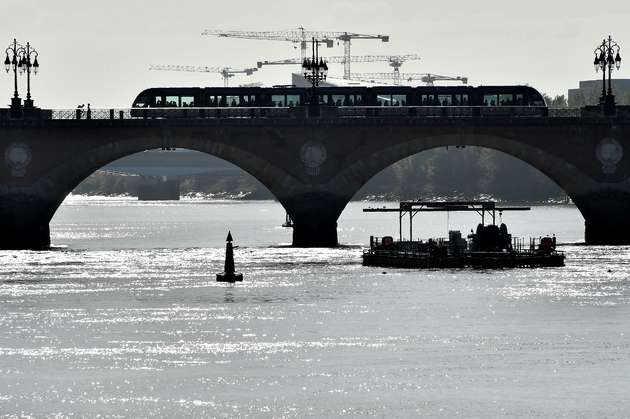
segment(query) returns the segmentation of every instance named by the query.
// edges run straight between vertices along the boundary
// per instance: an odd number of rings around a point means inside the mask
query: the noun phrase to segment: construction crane
[[[354,80],[376,79],[385,80],[393,79],[395,85],[399,85],[402,78],[409,82],[413,81],[415,79],[419,79],[428,86],[433,86],[435,81],[460,81],[464,84],[468,83],[468,77],[453,77],[424,73],[400,73],[396,68],[395,71],[391,73],[352,73],[350,78]]]
[[[389,36],[385,35],[371,35],[343,32],[306,31],[302,26],[296,30],[254,32],[250,31],[231,31],[209,30],[204,31],[201,35],[215,35],[221,37],[282,41],[286,41],[296,43],[300,43],[301,57],[300,64],[307,58],[307,43],[314,39],[324,42],[328,48],[334,46],[334,40],[343,41],[344,45],[344,79],[350,79],[350,47],[352,39],[379,39],[383,42],[389,42]]]
[[[389,61],[390,65],[394,66],[394,62],[399,68],[405,60],[418,60],[421,58],[414,54],[415,55],[387,56],[379,55],[357,56],[351,56],[349,60],[352,62],[368,62]],[[286,60],[266,61],[261,61],[257,62],[257,68],[261,68],[265,65],[283,65],[300,64],[304,63],[298,59],[284,59]],[[329,57],[324,59],[328,64],[333,63],[346,63],[346,56],[336,56],[334,57]]]
[[[223,77],[225,87],[228,87],[228,80],[236,74],[239,73],[244,73],[248,76],[259,70],[256,68],[249,68],[240,70],[227,67],[222,68],[220,67],[203,67],[191,66],[169,65],[151,65],[150,70],[184,71],[191,72],[201,72],[220,73]]]

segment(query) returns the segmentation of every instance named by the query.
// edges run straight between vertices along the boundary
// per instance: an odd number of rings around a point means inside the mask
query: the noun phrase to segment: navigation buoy
[[[243,274],[241,273],[235,272],[233,249],[231,232],[229,232],[226,241],[226,251],[224,272],[217,274],[216,281],[219,282],[230,282],[228,283],[243,282]]]

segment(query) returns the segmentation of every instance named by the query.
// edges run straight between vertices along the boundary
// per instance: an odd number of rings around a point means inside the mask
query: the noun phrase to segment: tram
[[[537,90],[529,86],[419,86],[415,87],[405,86],[353,86],[351,87],[319,87],[316,92],[321,106],[342,107],[435,107],[439,106],[478,107],[538,107],[543,108],[547,106],[543,97]],[[150,88],[141,92],[133,102],[132,109],[145,108],[252,108],[294,107],[305,106],[309,101],[312,89],[304,87],[209,87],[203,88],[175,87]]]

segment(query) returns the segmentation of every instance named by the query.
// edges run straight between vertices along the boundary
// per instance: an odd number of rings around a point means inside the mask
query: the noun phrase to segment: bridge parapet
[[[580,108],[582,112],[581,116],[586,117],[606,117],[608,118],[613,117],[630,118],[630,106],[623,106],[617,105],[613,107],[609,107],[598,105],[593,106],[587,106]]]
[[[130,108],[108,109],[24,109],[22,119],[9,119],[9,109],[0,109],[0,121],[43,120],[97,120],[136,119],[235,119],[286,118],[303,119],[308,118],[307,107],[213,107],[211,108]],[[491,118],[564,117],[597,117],[604,116],[602,107],[597,106],[582,108],[578,107],[560,108],[506,106],[502,107],[446,106],[394,106],[390,107],[348,106],[322,107],[319,119],[336,118],[436,118],[444,117],[453,118]],[[630,117],[630,107],[619,106],[616,116]]]

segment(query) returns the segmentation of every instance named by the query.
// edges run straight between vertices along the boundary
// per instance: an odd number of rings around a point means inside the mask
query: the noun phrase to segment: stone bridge
[[[405,116],[344,116],[334,108],[317,117],[296,114],[289,117],[187,118],[131,118],[128,111],[110,111],[104,119],[56,119],[51,111],[33,110],[20,120],[0,116],[0,148],[4,157],[0,165],[0,247],[7,249],[44,248],[50,244],[49,222],[64,199],[83,179],[110,162],[143,150],[174,147],[195,150],[211,154],[239,166],[263,183],[284,207],[294,222],[293,241],[294,246],[333,246],[337,244],[337,220],[347,203],[366,182],[384,168],[408,156],[437,147],[466,145],[492,148],[514,156],[532,165],[558,184],[575,203],[585,219],[585,241],[591,244],[630,244],[630,110],[618,106],[616,115],[606,116],[595,107],[582,109],[582,116],[564,117],[538,116],[443,116],[439,117]]]

